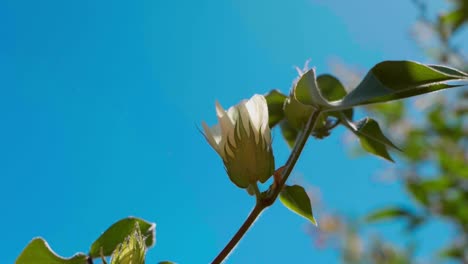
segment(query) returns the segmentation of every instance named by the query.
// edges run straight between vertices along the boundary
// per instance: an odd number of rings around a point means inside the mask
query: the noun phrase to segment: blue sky
[[[91,243],[112,223],[126,216],[137,216],[157,223],[157,245],[148,253],[148,264],[167,259],[183,263],[206,263],[212,260],[241,224],[253,205],[253,199],[230,183],[220,160],[197,129],[202,120],[215,124],[214,100],[218,100],[226,108],[256,93],[265,93],[274,88],[287,92],[296,74],[294,66],[302,66],[308,58],[320,74],[331,71],[330,61],[335,59],[367,69],[382,60],[393,59],[421,60],[425,58],[410,38],[409,30],[417,18],[417,11],[409,0],[389,1],[314,1],[310,0],[280,1],[219,1],[211,0],[189,1],[43,1],[3,0],[0,4],[0,139],[0,174],[3,182],[0,194],[1,225],[4,239],[0,242],[3,262],[12,263],[27,243],[35,236],[43,236],[59,255],[69,256],[78,251],[87,252]],[[343,129],[324,141],[310,141],[293,174],[292,181],[303,182],[319,187],[327,210],[339,210],[356,217],[380,205],[409,203],[396,184],[384,185],[370,180],[383,163],[375,157],[350,157],[348,148],[343,146]],[[304,232],[307,222],[276,204],[263,215],[230,257],[228,263],[334,263],[339,259],[335,251],[314,248],[312,239]],[[274,131],[274,150],[278,166],[287,159],[288,150],[278,131]],[[393,240],[402,236],[398,228],[382,226]],[[436,225],[429,230],[434,235],[447,233]],[[423,242],[426,251],[437,246],[437,242]],[[440,4],[432,3],[430,7],[439,8]]]

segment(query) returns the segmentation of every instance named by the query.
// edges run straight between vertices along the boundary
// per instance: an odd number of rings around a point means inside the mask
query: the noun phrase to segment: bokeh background
[[[229,181],[220,159],[207,143],[198,129],[202,120],[213,125],[216,121],[214,103],[216,99],[226,108],[256,93],[264,94],[275,88],[287,93],[296,74],[295,66],[302,67],[307,60],[320,73],[332,73],[349,65],[364,72],[382,60],[413,60],[433,62],[415,41],[412,31],[421,14],[416,4],[408,0],[388,1],[357,0],[231,1],[198,0],[162,1],[47,1],[1,0],[0,5],[0,160],[1,263],[12,263],[33,237],[42,236],[59,255],[70,256],[78,251],[87,252],[91,243],[112,223],[127,216],[137,216],[156,223],[157,244],[148,253],[147,264],[169,259],[179,263],[209,263],[229,240],[254,205],[253,199]],[[337,129],[327,140],[310,140],[290,180],[305,185],[314,199],[314,214],[319,217],[334,211],[355,220],[379,207],[395,204],[404,205],[413,203],[398,182],[377,180],[379,172],[389,167],[384,160],[368,155],[353,155],[352,138],[342,129]],[[342,258],[339,248],[317,245],[317,238],[306,220],[290,212],[278,203],[264,213],[230,257],[227,263],[338,263]],[[413,233],[411,239],[419,242],[416,255],[423,259],[449,241],[457,231],[442,222],[434,221]],[[374,226],[384,238],[404,248],[409,239],[398,223],[391,223]],[[278,166],[286,161],[289,150],[280,133],[274,130],[274,150]],[[440,1],[427,1],[428,17],[450,8],[452,4]],[[455,41],[466,50],[468,39],[466,33],[455,36]]]

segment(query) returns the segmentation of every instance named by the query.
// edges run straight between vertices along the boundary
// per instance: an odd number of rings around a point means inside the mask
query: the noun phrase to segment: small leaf
[[[383,158],[389,161],[394,162],[388,151],[386,146],[383,144],[376,141],[370,140],[364,136],[359,136],[360,143],[364,150],[365,150],[370,153]]]
[[[394,218],[411,216],[412,212],[407,209],[399,207],[390,207],[382,209],[381,209],[370,214],[366,217],[366,221],[369,222],[375,222]]]
[[[147,247],[153,246],[155,242],[155,224],[146,221],[141,219],[132,217],[129,217],[118,221],[110,227],[92,244],[89,255],[94,258],[101,257],[101,247],[103,256],[110,256],[119,244],[123,243],[128,236],[132,235],[135,229],[135,225],[138,224],[142,235],[145,237],[145,242]]]
[[[401,150],[401,149],[394,145],[382,132],[378,123],[373,119],[367,117],[357,122],[356,126],[358,130],[357,132],[362,135],[368,138],[388,146],[392,147],[397,150]]]
[[[335,77],[329,74],[324,74],[317,77],[317,83],[322,94],[324,98],[325,98],[329,101],[334,101],[342,99],[347,93],[344,87],[339,80]]]
[[[346,90],[340,81],[335,77],[328,74],[324,74],[317,77],[317,83],[322,94],[324,98],[325,98],[329,101],[335,101],[343,99],[347,94]],[[349,120],[353,119],[353,108],[340,111],[328,112],[321,114],[325,120],[328,116],[332,116],[338,118],[342,112]],[[321,127],[316,125],[317,129]]]
[[[298,185],[288,186],[286,185],[283,189],[280,194],[280,200],[287,208],[301,216],[311,221],[314,225],[318,225],[313,215],[311,204],[310,200],[304,188]]]
[[[304,127],[314,110],[314,107],[303,103],[291,96],[285,100],[284,108],[284,112],[286,119],[291,126],[292,127],[297,130],[300,130]]]
[[[15,263],[18,264],[87,264],[87,256],[83,253],[78,253],[73,256],[69,258],[64,258],[59,256],[50,248],[48,244],[44,239],[40,238],[34,238],[26,247],[22,252],[18,258]]]
[[[388,160],[394,162],[389,153],[388,152],[387,147],[391,147],[395,149],[401,150],[393,144],[382,132],[379,125],[376,121],[372,119],[367,117],[355,123],[349,121],[346,117],[342,115],[342,121],[353,133],[357,135],[363,148],[370,153],[379,156]]]
[[[449,88],[452,88],[465,85],[468,80],[468,74],[462,72],[445,66],[430,65],[426,65],[411,61],[385,61],[378,64],[371,69],[360,84],[351,92],[338,104],[338,108],[343,109],[350,108],[354,106],[396,100]],[[446,84],[450,81],[465,81],[465,84]]]
[[[463,7],[441,16],[439,22],[440,20],[441,25],[448,29],[449,33],[451,34],[455,32],[462,24],[468,20],[468,15],[466,11]]]
[[[302,103],[308,105],[316,107],[314,108],[322,107],[326,108],[330,106],[329,102],[325,99],[319,86],[317,82],[316,77],[315,69],[310,69],[299,78],[293,89],[291,98],[293,97]]]
[[[408,181],[406,183],[406,187],[408,191],[412,194],[413,198],[425,206],[429,206],[429,194],[427,189],[422,185],[418,182]]]
[[[269,115],[269,127],[271,128],[278,124],[284,117],[284,113],[283,109],[284,101],[288,97],[277,90],[273,90],[264,96],[267,102]]]
[[[299,132],[294,128],[291,125],[287,120],[283,120],[280,124],[281,131],[283,136],[287,143],[290,148],[293,148],[295,143]]]

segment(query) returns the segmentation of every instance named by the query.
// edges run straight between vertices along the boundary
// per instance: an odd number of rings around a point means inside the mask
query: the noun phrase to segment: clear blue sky
[[[214,100],[227,107],[256,93],[265,93],[274,88],[287,92],[296,73],[292,66],[301,66],[309,57],[319,73],[330,72],[330,59],[336,58],[367,69],[379,61],[389,59],[420,59],[425,58],[409,37],[409,29],[418,16],[410,0],[388,1],[357,0],[353,1],[319,1],[305,0],[285,1],[247,0],[225,1],[208,0],[190,1],[85,1],[41,1],[1,0],[0,5],[0,174],[1,181],[0,202],[2,238],[0,243],[2,263],[12,263],[26,244],[34,237],[43,236],[55,251],[66,257],[78,251],[87,252],[90,244],[113,222],[127,216],[137,216],[157,223],[157,245],[149,251],[148,264],[167,259],[183,263],[209,263],[222,248],[242,222],[254,204],[253,199],[234,186],[225,174],[222,163],[197,129],[202,120],[215,124]],[[325,206],[356,216],[382,205],[408,202],[397,185],[378,185],[370,179],[383,162],[373,157],[350,157],[340,131],[325,141],[310,141],[291,178],[320,187]],[[335,263],[338,259],[336,251],[314,249],[311,238],[304,232],[307,222],[277,204],[262,216],[231,256],[228,263]],[[274,131],[274,146],[278,166],[285,161],[288,151],[278,131]],[[401,235],[399,228],[384,227],[393,239]],[[443,238],[444,231],[435,226],[429,232]],[[430,249],[439,242],[424,242],[423,248]]]

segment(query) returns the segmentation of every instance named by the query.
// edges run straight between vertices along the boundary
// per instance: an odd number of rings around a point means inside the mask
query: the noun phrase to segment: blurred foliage
[[[376,117],[387,131],[392,131],[391,136],[403,151],[398,153],[397,169],[391,171],[393,177],[397,176],[405,189],[414,202],[414,206],[408,207],[389,206],[375,210],[361,221],[354,223],[339,215],[329,216],[319,219],[321,225],[319,231],[315,231],[314,235],[320,243],[324,241],[335,241],[342,254],[343,263],[420,263],[413,257],[414,245],[410,245],[402,249],[377,237],[370,237],[362,235],[367,223],[381,221],[406,221],[407,231],[412,231],[430,221],[443,221],[453,227],[457,232],[450,242],[432,256],[427,256],[426,260],[439,263],[450,260],[456,263],[468,263],[468,90],[464,88],[448,95],[440,93],[422,97],[410,102],[401,101],[368,106],[366,110],[370,116]],[[426,12],[426,4],[422,1],[413,1],[420,11],[421,15],[413,31],[413,37],[427,55],[436,62],[462,69],[468,71],[468,61],[452,42],[453,36],[466,29],[468,18],[468,0],[453,1],[451,10],[443,12],[434,19],[430,19]]]
[[[386,264],[395,264],[418,263],[414,257],[414,253],[416,248],[414,244],[410,244],[403,248],[399,248],[385,241],[377,235],[364,236],[362,231],[363,223],[350,220],[345,217],[335,214],[331,215],[322,215],[320,219],[320,229],[312,227],[307,230],[316,238],[316,247],[327,247],[332,246],[338,249],[341,253],[341,260],[343,263],[358,264],[369,264],[373,263]]]

